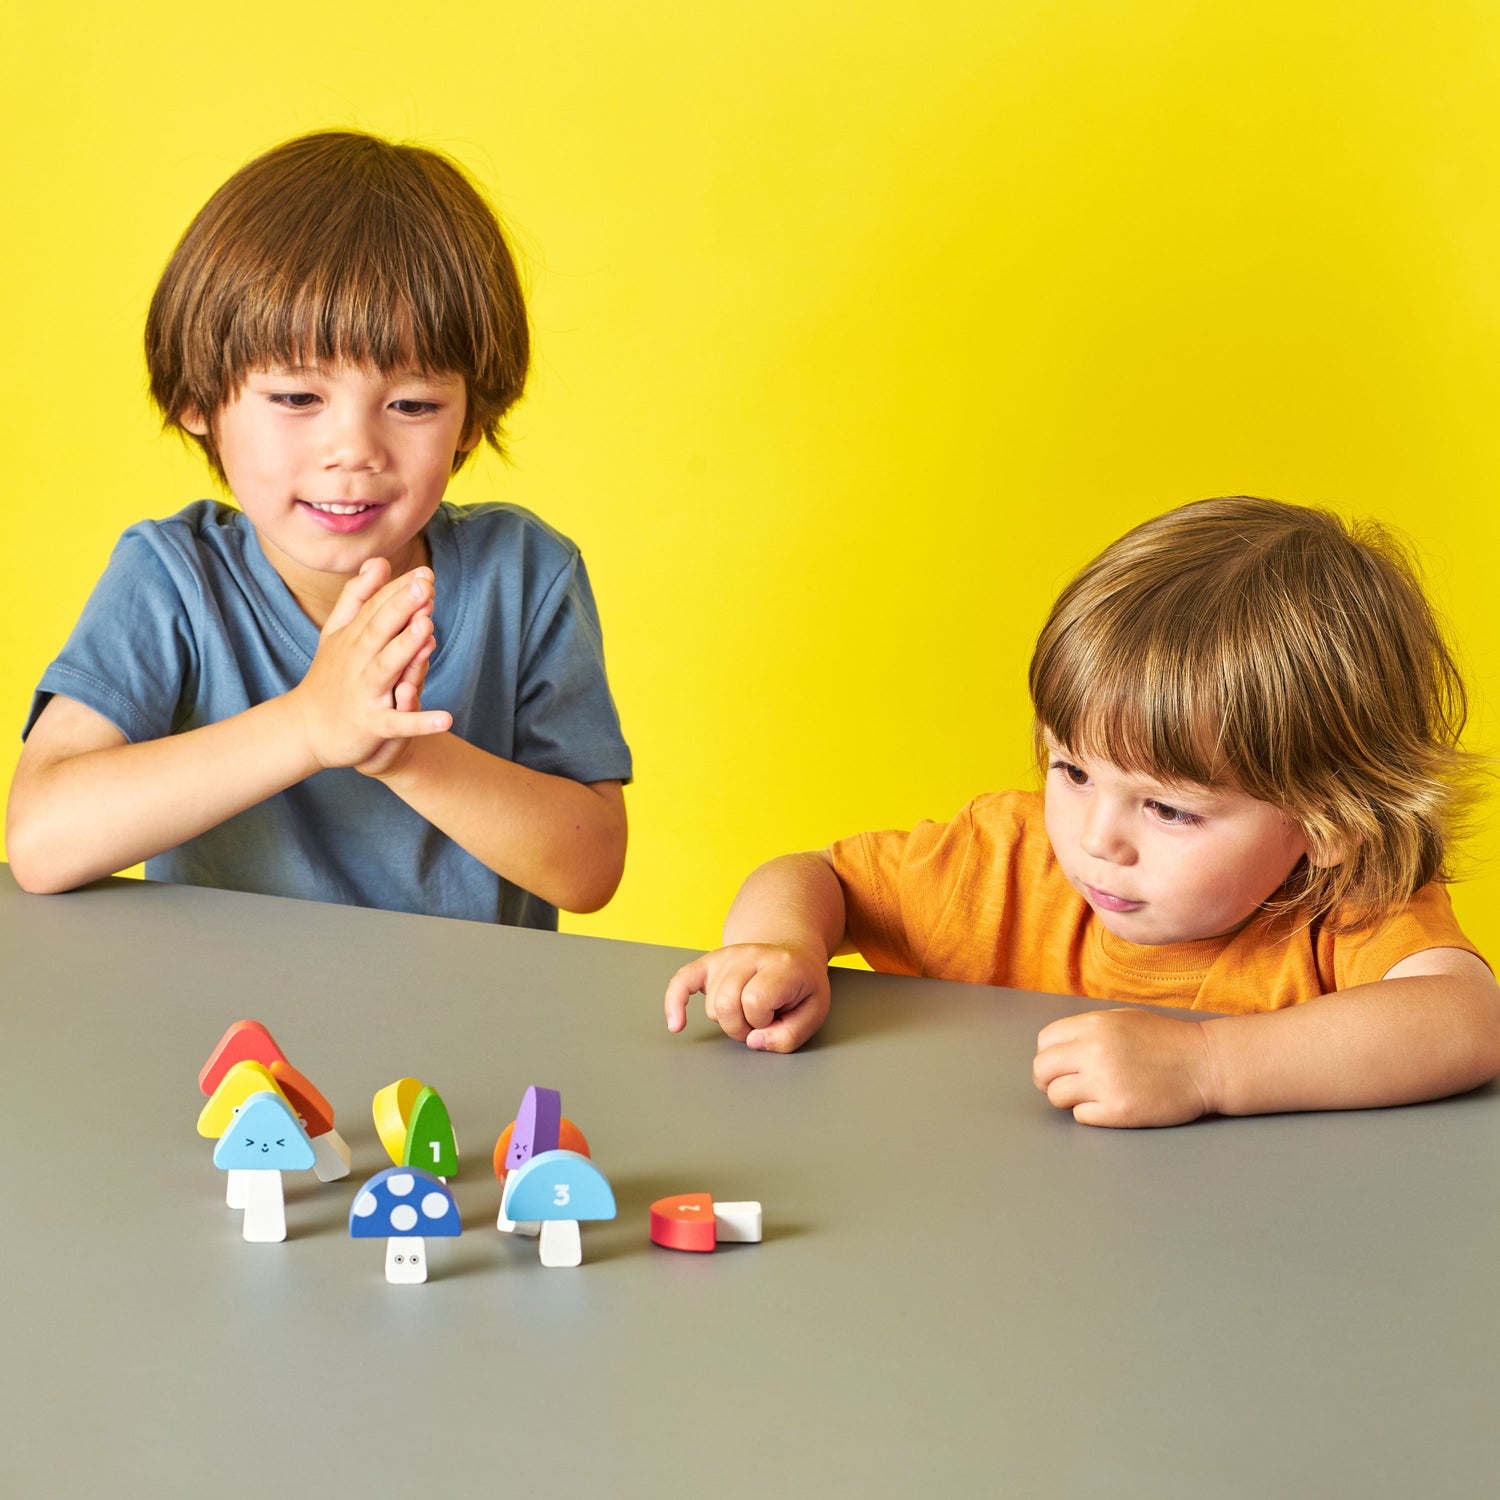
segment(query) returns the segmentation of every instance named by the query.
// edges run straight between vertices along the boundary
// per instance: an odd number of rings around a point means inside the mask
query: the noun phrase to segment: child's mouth
[[[1141,901],[1126,899],[1085,884],[1086,890],[1092,903],[1105,910],[1113,912],[1124,912],[1133,911],[1144,905]]]
[[[378,503],[368,502],[313,502],[300,500],[296,503],[323,529],[340,534],[346,534],[360,530],[377,516],[384,507]]]

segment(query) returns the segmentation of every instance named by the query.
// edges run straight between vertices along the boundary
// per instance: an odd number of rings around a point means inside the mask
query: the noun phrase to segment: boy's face
[[[1053,850],[1067,879],[1097,914],[1107,931],[1129,942],[1150,945],[1195,941],[1229,934],[1241,928],[1280,887],[1310,847],[1300,829],[1278,809],[1238,791],[1197,786],[1171,788],[1097,760],[1084,763],[1049,736],[1044,818]]]
[[[398,574],[427,560],[420,533],[440,503],[458,451],[472,447],[477,438],[465,437],[467,393],[462,376],[377,371],[350,365],[274,366],[251,371],[238,393],[213,415],[212,438],[235,499],[254,527],[269,559],[298,595],[318,589],[318,575],[352,576],[369,557],[387,557]],[[209,425],[190,413],[183,426],[206,435]]]

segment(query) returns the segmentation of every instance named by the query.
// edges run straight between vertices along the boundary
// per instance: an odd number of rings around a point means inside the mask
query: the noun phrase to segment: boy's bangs
[[[1168,661],[1163,652],[1121,657],[1097,641],[1085,652],[1062,651],[1038,683],[1035,706],[1039,755],[1045,756],[1042,730],[1084,761],[1097,760],[1166,785],[1229,785],[1238,781],[1231,768],[1237,759],[1224,743],[1225,712],[1211,677],[1206,682],[1196,671],[1197,664],[1181,657]]]
[[[351,364],[386,372],[458,373],[473,378],[481,366],[461,292],[442,277],[414,277],[412,260],[404,255],[341,254],[341,246],[326,247],[317,264],[268,275],[233,308],[223,344],[223,371],[229,398],[252,369],[266,365]]]

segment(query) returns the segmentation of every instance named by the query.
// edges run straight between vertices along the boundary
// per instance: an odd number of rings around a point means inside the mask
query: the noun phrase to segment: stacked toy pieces
[[[332,1181],[349,1174],[349,1148],[334,1128],[333,1108],[308,1079],[291,1065],[266,1028],[259,1022],[241,1019],[227,1030],[199,1074],[199,1090],[210,1097],[198,1117],[198,1134],[219,1141],[212,1160],[228,1174],[226,1201],[230,1207],[244,1211],[243,1234],[248,1242],[279,1242],[287,1237],[281,1171],[313,1169],[321,1181]]]

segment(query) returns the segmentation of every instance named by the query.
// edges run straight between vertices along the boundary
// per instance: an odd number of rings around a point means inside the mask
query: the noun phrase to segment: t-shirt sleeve
[[[921,821],[909,832],[891,831],[862,833],[834,843],[828,852],[845,894],[847,937],[873,967],[882,971],[909,974],[947,973],[942,934],[956,900],[962,905],[975,884],[972,866],[983,855],[972,802],[948,823]],[[977,923],[985,931],[995,931],[999,916],[988,912]]]
[[[530,768],[584,782],[632,779],[632,762],[608,684],[599,618],[582,556],[575,551],[546,591],[527,626],[522,648],[516,710],[515,737],[516,760]]]
[[[1392,966],[1404,959],[1431,948],[1458,948],[1484,958],[1463,932],[1454,913],[1446,886],[1434,880],[1422,888],[1401,911],[1367,932],[1345,934],[1335,939],[1334,966],[1336,988],[1340,990],[1382,979]]]
[[[835,842],[828,852],[845,897],[847,939],[877,971],[910,974],[919,972],[908,938],[900,897],[902,861],[910,835],[899,831],[864,832]]]
[[[159,550],[141,528],[133,528],[122,536],[60,654],[44,671],[23,729],[24,739],[52,696],[59,693],[86,705],[114,724],[133,743],[160,738],[173,731],[184,692],[195,670],[190,631],[180,585]]]

